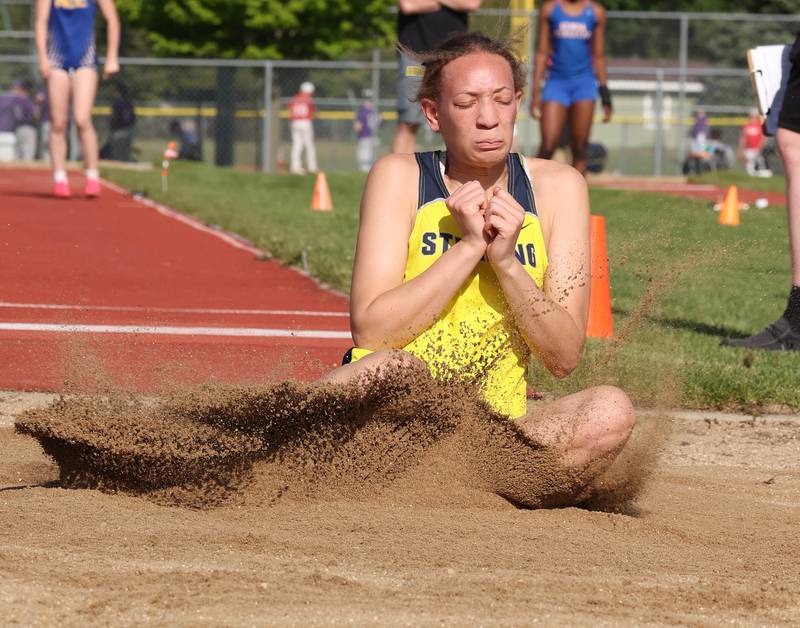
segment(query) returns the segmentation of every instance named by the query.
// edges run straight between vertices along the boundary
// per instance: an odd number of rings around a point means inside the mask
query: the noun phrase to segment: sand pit
[[[509,502],[533,504],[565,488],[539,451],[464,395],[416,399],[412,408],[395,405],[361,408],[360,419],[341,421],[352,413],[346,396],[325,409],[301,386],[284,386],[266,397],[263,390],[241,390],[229,396],[181,393],[154,413],[151,405],[117,399],[68,406],[80,428],[73,432],[57,421],[47,426],[47,411],[27,415],[28,427],[68,439],[80,459],[61,480],[62,485],[98,486],[104,490],[59,488],[60,471],[32,437],[14,433],[9,420],[0,425],[0,478],[3,521],[1,598],[6,622],[223,624],[468,623],[723,624],[788,624],[800,622],[800,543],[796,542],[800,521],[800,422],[794,419],[672,420],[656,413],[640,421],[631,452],[602,491],[613,498],[589,508],[521,509]],[[282,423],[253,421],[289,401],[306,408]],[[100,417],[115,417],[103,433],[96,430]],[[140,432],[123,429],[132,413]],[[166,469],[181,482],[162,480]]]

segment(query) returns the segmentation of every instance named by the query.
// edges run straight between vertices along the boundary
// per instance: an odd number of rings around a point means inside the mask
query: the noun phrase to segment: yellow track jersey
[[[434,377],[445,380],[456,379],[480,383],[486,399],[495,410],[511,417],[518,417],[526,413],[526,377],[529,349],[510,321],[504,295],[491,265],[483,259],[440,315],[437,321],[403,348],[427,363]],[[408,281],[423,273],[460,238],[460,230],[444,201],[449,195],[443,180],[445,154],[437,151],[415,154],[420,169],[419,202],[415,221],[409,239],[404,281]],[[547,254],[524,157],[518,154],[508,154],[508,190],[526,211],[517,242],[516,258],[541,289],[547,264]],[[369,352],[354,348],[353,359]]]

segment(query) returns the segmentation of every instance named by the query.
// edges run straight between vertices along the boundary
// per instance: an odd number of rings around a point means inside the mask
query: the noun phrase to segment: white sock
[[[53,173],[53,178],[55,183],[67,183],[68,181],[67,175],[65,170],[55,170]]]
[[[86,178],[95,180],[99,179],[99,171],[96,169],[86,169],[85,173],[86,177]]]

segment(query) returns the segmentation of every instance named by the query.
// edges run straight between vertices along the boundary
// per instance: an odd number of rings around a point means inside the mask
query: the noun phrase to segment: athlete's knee
[[[66,117],[58,116],[52,116],[50,123],[50,129],[52,134],[65,134],[67,126],[67,121]]]
[[[79,132],[89,131],[93,129],[91,114],[84,114],[80,115],[76,115],[74,118],[75,124]]]
[[[542,141],[538,152],[537,157],[544,159],[551,159],[557,147],[555,142],[550,142]]]
[[[594,401],[593,405],[595,431],[600,439],[608,441],[609,447],[614,447],[625,442],[630,435],[635,425],[635,412],[632,404],[627,394],[617,387],[604,385],[593,388]]]
[[[570,145],[571,150],[574,162],[575,161],[585,160],[587,157],[587,149],[588,145],[587,142],[577,142]]]

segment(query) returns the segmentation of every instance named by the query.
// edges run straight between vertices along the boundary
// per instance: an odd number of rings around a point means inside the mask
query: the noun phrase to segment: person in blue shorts
[[[597,96],[600,95],[604,113],[603,121],[608,122],[612,115],[611,95],[606,83],[605,42],[606,12],[600,4],[591,0],[549,0],[542,5],[539,16],[539,35],[535,61],[530,115],[541,120],[541,144],[538,157],[550,159],[558,146],[565,124],[569,119],[570,145],[574,167],[584,174],[587,168],[587,149]],[[540,88],[546,75],[544,90]]]
[[[94,32],[96,11],[99,7],[107,23],[107,47],[103,73],[104,79],[119,72],[118,55],[120,26],[114,0],[37,0],[36,8],[35,35],[40,75],[46,80],[51,122],[49,142],[54,182],[54,195],[63,198],[72,196],[65,169],[67,146],[66,133],[71,99],[73,120],[78,130],[86,173],[84,193],[88,197],[97,197],[100,193],[98,165],[99,151],[97,135],[92,123],[91,114],[98,84],[97,61]]]

